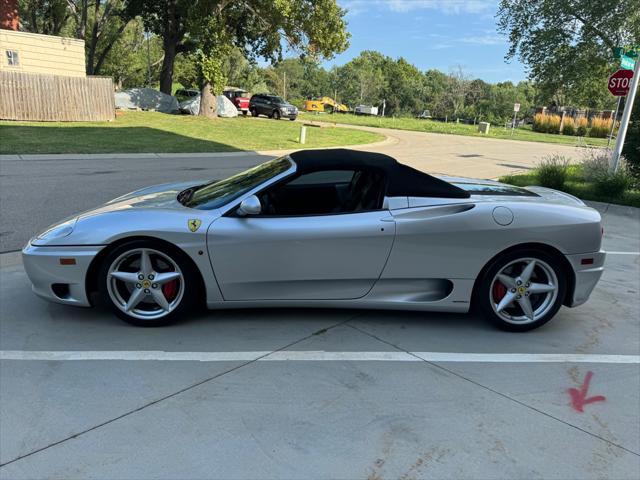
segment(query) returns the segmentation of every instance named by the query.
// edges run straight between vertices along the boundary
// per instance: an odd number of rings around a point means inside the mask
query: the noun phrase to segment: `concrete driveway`
[[[32,295],[17,253],[0,255],[0,479],[265,479],[406,479],[429,478],[463,479],[596,478],[637,479],[640,475],[640,214],[635,209],[598,204],[605,218],[605,248],[610,251],[604,276],[588,303],[575,309],[563,308],[554,320],[541,329],[525,334],[510,334],[494,330],[475,315],[458,315],[338,310],[255,310],[202,313],[169,328],[145,329],[129,327],[101,309],[79,309],[46,303]],[[586,404],[572,399],[571,388]]]
[[[383,144],[353,148],[384,153],[392,156],[405,163],[423,171],[431,173],[479,178],[497,178],[507,174],[532,170],[546,155],[559,154],[572,161],[579,161],[591,147],[582,147],[534,142],[430,133],[382,128],[335,124],[336,127],[353,128],[385,134],[390,141]],[[322,125],[329,125],[322,122],[310,122]]]

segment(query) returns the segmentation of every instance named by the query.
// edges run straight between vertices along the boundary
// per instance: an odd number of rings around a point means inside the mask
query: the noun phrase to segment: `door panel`
[[[213,222],[207,234],[207,244],[214,271],[225,300],[346,299],[359,298],[367,294],[380,275],[391,250],[395,233],[395,224],[389,211],[375,211],[349,214],[296,217],[222,217]]]

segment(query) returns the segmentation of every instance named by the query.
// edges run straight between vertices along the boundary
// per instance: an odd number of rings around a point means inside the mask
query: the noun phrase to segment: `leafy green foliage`
[[[563,187],[567,177],[567,171],[569,162],[567,158],[560,155],[555,154],[545,157],[535,170],[536,175],[540,185],[545,187],[559,190]]]
[[[560,105],[581,105],[597,109],[611,108],[615,101],[603,87],[609,74],[617,68],[613,54],[616,46],[640,43],[640,11],[637,0],[617,0],[613,2],[587,0],[501,0],[497,14],[499,30],[509,35],[510,47],[507,58],[518,56],[530,69],[530,76],[539,86],[545,104],[554,101]]]

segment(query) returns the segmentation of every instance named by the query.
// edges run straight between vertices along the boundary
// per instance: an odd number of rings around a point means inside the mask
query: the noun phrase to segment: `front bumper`
[[[80,306],[91,306],[86,289],[86,278],[89,267],[93,259],[104,246],[37,246],[29,244],[22,251],[23,264],[26,272],[32,284],[32,289],[35,294],[47,300],[64,304]],[[59,259],[75,259],[75,265],[62,265]]]
[[[602,250],[598,252],[583,254],[565,255],[571,265],[575,278],[575,283],[573,292],[569,292],[566,305],[570,307],[575,307],[581,305],[587,301],[600,278],[603,272],[606,252]]]

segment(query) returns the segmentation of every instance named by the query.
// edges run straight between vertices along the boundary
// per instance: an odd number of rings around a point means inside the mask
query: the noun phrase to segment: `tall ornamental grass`
[[[589,136],[597,138],[606,138],[610,131],[612,124],[612,119],[605,119],[595,117],[591,119],[591,123],[589,131]]]
[[[561,117],[557,115],[553,115],[539,113],[534,115],[533,124],[533,130],[538,132],[545,133],[554,133],[556,134],[560,132]]]
[[[576,124],[573,118],[571,117],[565,117],[563,124],[562,133],[564,135],[575,135],[576,133]]]
[[[583,137],[587,135],[588,127],[588,119],[585,117],[580,117],[575,120],[576,130],[576,135],[579,136]]]

